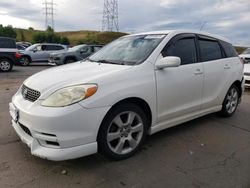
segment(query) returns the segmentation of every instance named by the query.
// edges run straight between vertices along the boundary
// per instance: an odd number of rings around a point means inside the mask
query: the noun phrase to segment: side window
[[[92,51],[96,52],[100,50],[102,48],[98,46],[94,46],[93,48],[95,49]]]
[[[89,49],[86,45],[85,47],[82,47],[80,51],[82,52],[80,53],[86,53],[90,50]]]
[[[14,40],[3,38],[1,38],[0,41],[0,48],[16,48],[16,45]]]
[[[226,54],[226,57],[237,57],[238,56],[236,51],[234,47],[233,48],[232,44],[222,41],[221,40],[221,44]]]
[[[201,60],[202,62],[206,61],[210,61],[220,59],[222,58],[222,54],[220,46],[218,42],[216,41],[201,39],[197,40],[199,41],[200,50],[201,54]]]
[[[46,51],[53,51],[58,50],[58,46],[56,45],[47,45],[46,47]]]
[[[195,38],[183,38],[176,41],[167,48],[165,51],[165,48],[162,52],[163,57],[170,56],[175,56],[180,57],[182,66],[183,65],[187,64],[191,64],[197,62],[197,58],[195,42]]]
[[[47,50],[48,46],[46,45],[41,45],[41,51],[47,51],[48,49]]]
[[[42,45],[39,45],[35,47],[34,50],[41,51],[42,51]]]
[[[55,49],[58,50],[62,50],[65,49],[61,46],[55,46]]]

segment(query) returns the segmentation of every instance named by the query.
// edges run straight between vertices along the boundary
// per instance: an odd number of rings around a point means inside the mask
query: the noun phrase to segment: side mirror
[[[33,49],[34,54],[36,51],[37,53],[37,49]]]
[[[165,57],[157,61],[155,66],[156,66],[157,69],[163,69],[169,67],[176,67],[180,66],[181,62],[181,59],[178,57],[172,56],[169,56]]]

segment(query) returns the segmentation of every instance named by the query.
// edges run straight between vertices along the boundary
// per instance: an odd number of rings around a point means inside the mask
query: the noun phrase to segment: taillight
[[[15,56],[16,58],[20,58],[21,56],[21,54],[17,52],[16,51]]]

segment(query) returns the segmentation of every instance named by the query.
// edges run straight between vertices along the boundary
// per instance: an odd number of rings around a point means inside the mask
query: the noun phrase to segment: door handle
[[[226,64],[224,67],[224,69],[230,69],[231,67],[230,66]]]
[[[193,73],[196,75],[200,75],[204,73],[199,69],[196,69],[197,70]]]

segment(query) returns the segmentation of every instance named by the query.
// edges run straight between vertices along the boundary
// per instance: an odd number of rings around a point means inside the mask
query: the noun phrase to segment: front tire
[[[75,59],[71,58],[67,58],[64,63],[65,64],[67,64],[75,62]]]
[[[24,56],[20,58],[21,65],[24,66],[28,66],[31,62],[31,61],[28,57]]]
[[[228,91],[222,105],[222,110],[220,112],[221,115],[225,117],[229,117],[233,115],[235,112],[238,106],[239,101],[239,97],[240,95],[238,87],[236,85],[232,85]]]
[[[136,105],[132,103],[125,103],[116,106],[107,114],[102,123],[98,135],[98,148],[99,152],[110,158],[117,160],[122,160],[128,158],[134,154],[141,146],[145,140],[147,133],[148,123],[147,118],[145,114],[141,108]]]
[[[13,66],[13,62],[11,60],[4,58],[2,59],[0,59],[0,71],[3,72],[10,72],[11,71]]]

